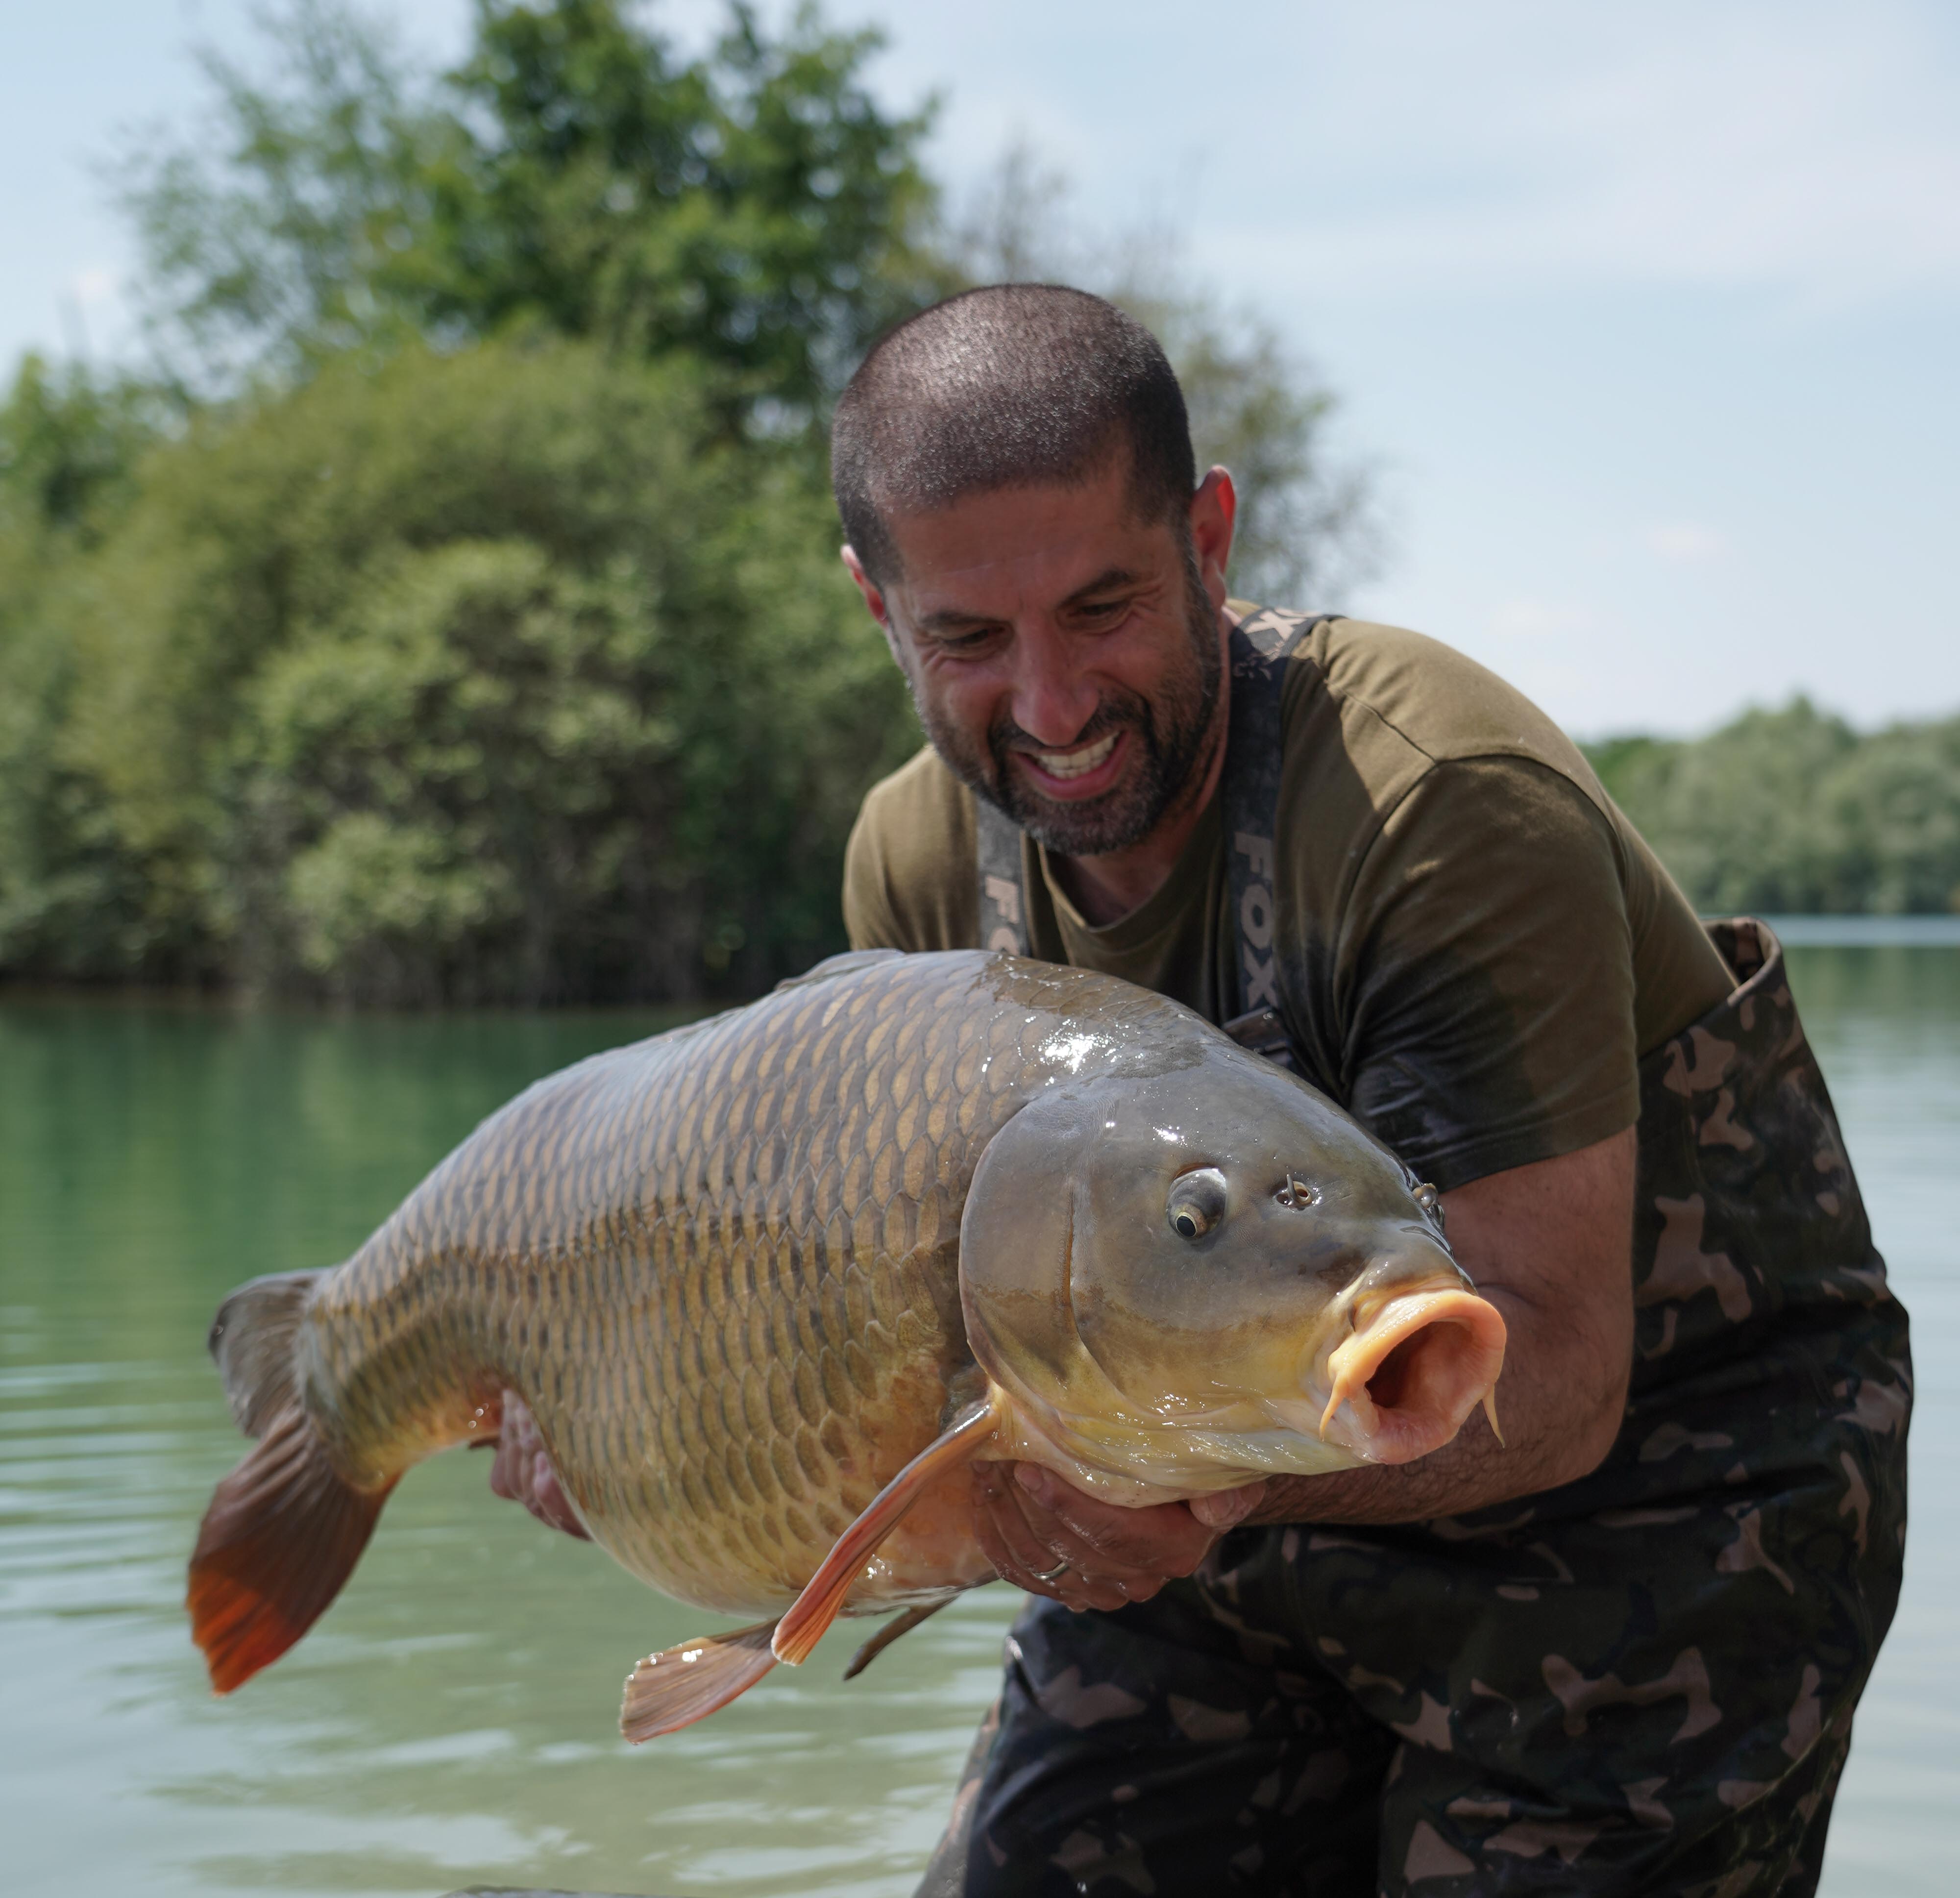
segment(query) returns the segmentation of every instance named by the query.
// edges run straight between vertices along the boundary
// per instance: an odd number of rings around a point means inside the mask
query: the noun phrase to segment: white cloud
[[[1663,562],[1682,565],[1705,564],[1720,558],[1727,549],[1726,537],[1714,530],[1691,521],[1657,524],[1650,528],[1643,537],[1648,549]]]
[[[1588,635],[1598,629],[1598,616],[1588,608],[1572,603],[1521,597],[1502,601],[1491,610],[1486,623],[1488,633],[1497,640],[1536,642],[1563,639]]]
[[[1313,141],[1294,151],[1287,189],[1262,189],[1254,167],[1219,251],[1289,259],[1317,276],[1380,288],[1415,285],[1513,290],[1558,283],[1634,282],[1771,286],[1828,304],[1960,285],[1960,116],[1952,110],[1951,24],[1929,7],[1658,4],[1609,9],[1516,0],[1476,8],[1408,0],[1325,15],[1335,29],[1309,68]]]
[[[110,268],[97,266],[81,270],[71,281],[68,294],[84,308],[91,309],[113,302],[120,293],[119,273]]]

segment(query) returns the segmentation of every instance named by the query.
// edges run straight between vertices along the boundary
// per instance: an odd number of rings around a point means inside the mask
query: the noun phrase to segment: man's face
[[[1217,738],[1221,666],[1222,554],[1201,566],[1221,476],[1209,479],[1193,509],[1197,546],[1177,521],[1141,517],[1132,506],[1125,467],[1116,459],[1102,479],[1080,487],[1039,486],[975,495],[945,509],[888,520],[902,572],[879,588],[851,564],[908,679],[922,722],[937,749],[959,777],[1049,849],[1070,856],[1102,855],[1141,842],[1203,774]],[[1222,521],[1229,546],[1230,503],[1227,482]]]

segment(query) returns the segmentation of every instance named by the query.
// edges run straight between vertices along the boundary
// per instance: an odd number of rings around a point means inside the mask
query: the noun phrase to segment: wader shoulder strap
[[[1282,689],[1285,660],[1319,618],[1268,608],[1249,615],[1230,635],[1231,683],[1227,752],[1220,792],[1236,956],[1226,987],[1229,1011],[1222,1027],[1240,1043],[1290,1069],[1297,1068],[1278,1006],[1275,961],[1276,844],[1283,759]]]
[[[1267,608],[1251,614],[1229,637],[1231,682],[1227,750],[1220,791],[1236,956],[1226,982],[1227,1030],[1244,1045],[1290,1068],[1295,1065],[1278,1006],[1274,958],[1276,835],[1282,760],[1281,692],[1284,662],[1303,636],[1325,617]],[[979,943],[985,947],[1026,955],[1029,944],[1021,831],[1013,822],[984,798],[977,799]]]
[[[1012,820],[984,798],[976,797],[979,893],[979,940],[982,947],[1025,957],[1029,951],[1021,830]]]

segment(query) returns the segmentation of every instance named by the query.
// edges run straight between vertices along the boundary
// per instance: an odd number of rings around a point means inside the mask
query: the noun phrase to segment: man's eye
[[[957,654],[977,652],[985,649],[998,639],[999,629],[982,628],[968,633],[938,635],[934,642],[943,651]]]

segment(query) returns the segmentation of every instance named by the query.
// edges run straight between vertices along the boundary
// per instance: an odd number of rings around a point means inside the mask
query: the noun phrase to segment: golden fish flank
[[[595,1540],[645,1581],[707,1609],[785,1616],[779,1625],[670,1651],[637,1672],[626,1724],[640,1737],[711,1711],[781,1658],[801,1659],[832,1614],[935,1601],[991,1574],[972,1533],[967,1457],[1029,1456],[1119,1501],[1201,1493],[1262,1471],[1404,1460],[1446,1441],[1497,1376],[1502,1323],[1467,1287],[1400,1165],[1327,1101],[1163,998],[1101,976],[978,953],[842,958],[746,1009],[590,1060],[538,1084],[472,1135],[346,1266],[248,1285],[221,1310],[212,1340],[240,1425],[262,1440],[214,1498],[192,1566],[192,1623],[221,1691],[236,1685],[296,1640],[349,1572],[393,1482],[431,1451],[495,1431],[504,1388],[531,1406],[560,1480]]]

